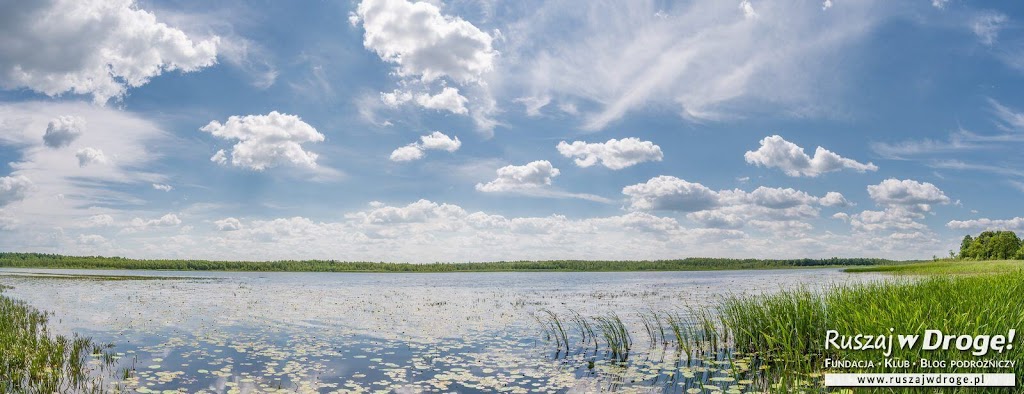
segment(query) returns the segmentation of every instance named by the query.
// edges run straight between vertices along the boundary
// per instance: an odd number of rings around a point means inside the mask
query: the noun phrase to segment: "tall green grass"
[[[105,391],[104,382],[101,376],[103,372],[108,372],[115,362],[114,354],[108,350],[112,345],[97,344],[88,338],[78,337],[52,336],[47,327],[47,314],[2,294],[7,287],[0,285],[0,391],[7,393],[96,393]]]
[[[842,351],[824,348],[826,331],[831,329],[847,335],[896,333],[923,334],[926,329],[940,330],[947,334],[990,335],[1005,334],[1011,329],[1024,329],[1024,270],[1001,274],[958,277],[934,276],[915,281],[893,282],[838,286],[821,293],[804,290],[789,291],[756,297],[732,297],[725,301],[720,312],[727,326],[733,333],[735,346],[738,350],[754,352],[777,360],[796,359],[808,356],[815,358],[838,357],[851,360],[870,359],[877,360],[880,353],[869,351]],[[968,351],[950,350],[923,351],[918,346],[910,350],[894,349],[893,357],[915,361],[920,358],[958,360],[975,358]],[[1017,360],[1016,374],[1024,373],[1024,349],[999,353],[990,353],[987,357]]]
[[[726,297],[716,308],[698,308],[680,312],[649,312],[640,316],[642,333],[646,332],[652,350],[659,347],[674,348],[686,365],[715,359],[758,366],[758,375],[750,377],[762,392],[825,391],[821,379],[825,358],[872,361],[875,367],[846,369],[837,372],[954,372],[951,368],[925,369],[913,364],[910,368],[887,369],[882,350],[855,350],[825,349],[826,331],[835,330],[844,335],[924,334],[924,330],[937,330],[954,335],[1007,335],[1010,329],[1024,330],[1024,271],[1019,270],[989,275],[935,276],[918,279],[835,286],[823,291],[800,289],[770,294]],[[903,350],[895,342],[892,360],[974,360],[980,358],[955,348],[926,351],[919,345]],[[1014,348],[1000,353],[991,351],[982,358],[1016,361],[1012,370],[955,369],[957,373],[980,372],[1011,372],[1024,377],[1024,350],[1018,340],[1013,343]],[[592,323],[605,338],[630,337],[626,328],[612,328],[610,315],[591,318]],[[624,352],[619,340],[608,340],[603,353],[609,360],[622,363],[630,358],[628,344]],[[924,389],[870,389],[860,391],[893,392],[937,392]],[[965,391],[982,392],[977,389],[945,389],[941,392]],[[1001,389],[987,391],[1014,391]]]

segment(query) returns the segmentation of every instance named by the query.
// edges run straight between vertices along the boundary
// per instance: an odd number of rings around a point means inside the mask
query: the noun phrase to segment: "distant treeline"
[[[781,260],[702,258],[690,258],[674,260],[639,261],[589,261],[583,260],[527,261],[465,263],[434,263],[426,264],[334,261],[326,260],[282,261],[219,261],[197,260],[140,260],[117,257],[77,256],[31,253],[0,253],[0,267],[23,268],[108,269],[174,270],[189,271],[252,271],[301,272],[478,272],[501,271],[679,271],[782,268],[828,266],[859,266],[897,263],[891,260],[864,258],[799,259]]]
[[[976,237],[967,234],[963,239],[958,257],[964,259],[991,260],[1004,260],[1011,259],[1024,260],[1024,247],[1020,238],[1012,231],[984,231]]]

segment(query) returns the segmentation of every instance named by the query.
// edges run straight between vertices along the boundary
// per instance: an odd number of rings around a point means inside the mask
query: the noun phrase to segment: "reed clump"
[[[115,356],[108,350],[113,346],[97,344],[89,338],[51,335],[47,327],[48,315],[20,301],[4,296],[3,291],[10,288],[0,284],[0,391],[7,393],[95,393],[104,391],[103,380],[99,374],[110,369],[115,364]]]

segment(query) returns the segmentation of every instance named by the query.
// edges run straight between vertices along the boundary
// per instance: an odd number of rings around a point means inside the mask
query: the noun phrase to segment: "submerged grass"
[[[735,296],[726,298],[715,308],[701,308],[673,313],[649,312],[640,316],[641,327],[650,340],[652,352],[656,347],[674,348],[684,361],[679,368],[707,362],[745,365],[745,371],[756,370],[755,377],[748,373],[743,377],[753,385],[744,390],[775,392],[827,391],[820,376],[830,370],[824,368],[824,359],[862,361],[860,366],[832,372],[896,372],[900,373],[937,372],[1011,372],[1024,377],[1024,350],[1019,349],[1019,341],[1013,341],[1014,348],[1002,352],[990,351],[984,356],[972,356],[972,350],[943,349],[924,351],[920,345],[901,350],[897,343],[891,354],[892,360],[908,360],[908,367],[887,367],[882,350],[842,350],[825,347],[826,332],[830,329],[847,336],[905,334],[923,335],[925,330],[939,330],[946,335],[1009,335],[1010,330],[1020,330],[1024,324],[1024,269],[990,275],[935,276],[912,280],[906,279],[872,283],[835,286],[825,291],[800,289],[756,296]],[[590,318],[604,340],[605,354],[610,361],[622,363],[630,360],[630,335],[616,315]],[[985,359],[1015,361],[1009,371],[967,367],[924,368],[915,363],[922,359],[947,361]],[[867,392],[935,392],[935,389],[863,388]],[[943,392],[1021,391],[1016,389],[944,388]],[[705,376],[705,385],[716,379]]]
[[[98,374],[111,369],[115,362],[115,355],[108,350],[113,346],[97,344],[88,338],[78,337],[52,336],[47,328],[48,315],[31,307],[23,302],[11,299],[2,294],[7,287],[0,284],[0,391],[8,393],[62,393],[66,392],[95,393],[105,391],[103,380]]]

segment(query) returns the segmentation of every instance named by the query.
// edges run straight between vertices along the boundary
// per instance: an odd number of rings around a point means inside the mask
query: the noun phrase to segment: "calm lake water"
[[[590,392],[594,391],[683,392],[694,388],[674,381],[677,375],[715,374],[715,368],[681,366],[656,348],[646,349],[648,335],[640,322],[639,311],[685,311],[689,307],[713,306],[724,295],[772,292],[801,286],[818,289],[832,284],[880,280],[876,274],[847,274],[835,269],[814,269],[696,272],[377,274],[321,273],[258,273],[1,269],[0,283],[15,287],[6,294],[54,314],[50,327],[57,333],[83,335],[115,344],[120,367],[136,369],[126,384],[139,392],[196,392],[221,393],[281,392]],[[587,316],[619,315],[629,328],[635,345],[629,363],[621,366],[602,359],[599,352],[561,355],[545,337],[537,318],[544,309],[568,316],[571,310]],[[167,280],[96,280],[25,276],[29,273],[158,276]],[[743,385],[724,378],[719,381],[724,392],[743,392]]]

